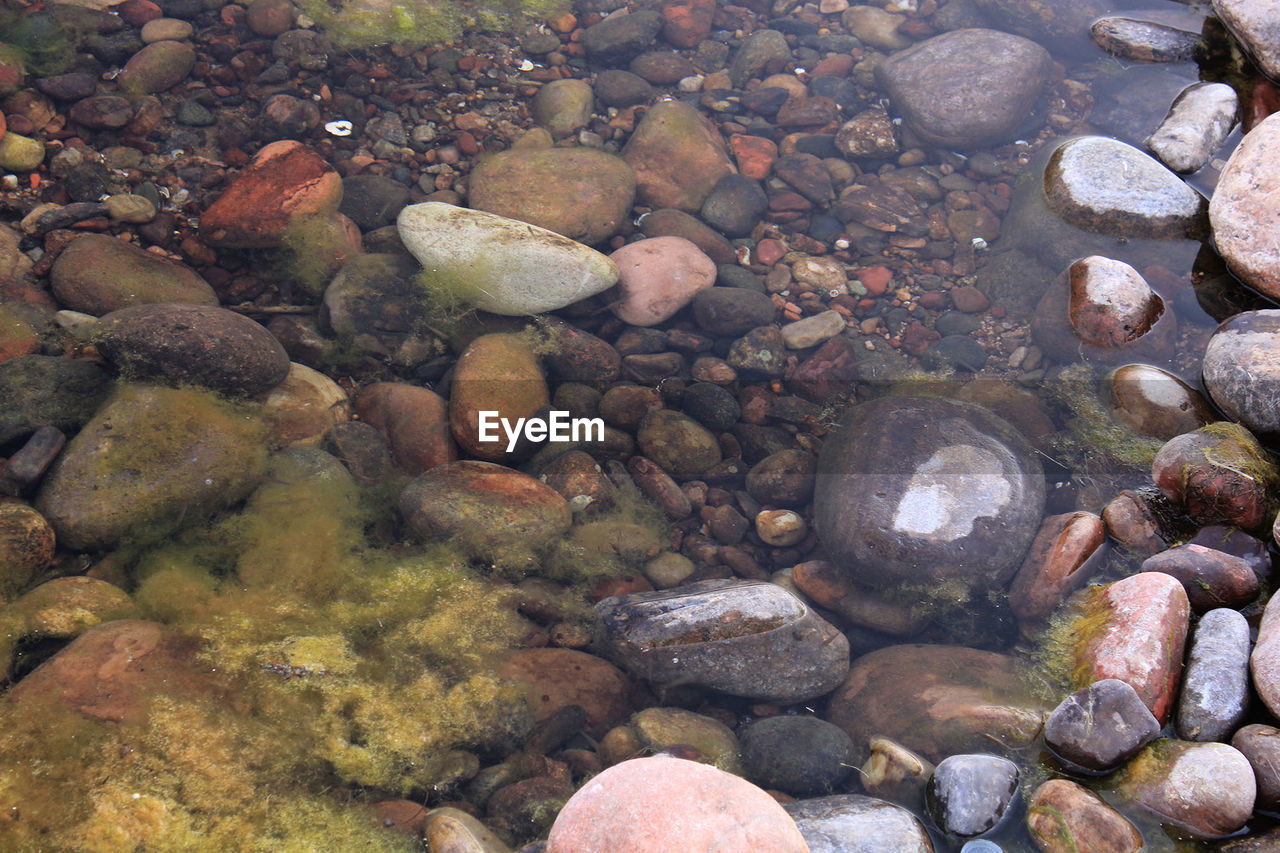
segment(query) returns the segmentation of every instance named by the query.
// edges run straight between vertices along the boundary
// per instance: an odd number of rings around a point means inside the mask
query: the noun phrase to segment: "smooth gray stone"
[[[944,832],[963,838],[978,836],[994,828],[1001,821],[1016,795],[1020,772],[1011,761],[997,756],[984,754],[952,755],[938,764],[926,788],[926,805],[931,817]]]
[[[1192,173],[1206,165],[1230,134],[1239,118],[1239,99],[1234,89],[1227,84],[1198,82],[1184,89],[1174,101],[1168,113],[1147,142],[1148,149],[1163,163],[1175,172]]]
[[[883,800],[852,794],[846,794],[797,801],[783,804],[784,808],[796,822],[809,847],[810,853],[933,853],[934,848],[922,823],[906,809]]]
[[[1236,610],[1221,608],[1206,613],[1195,626],[1176,712],[1176,728],[1179,738],[1190,741],[1226,741],[1244,718],[1249,703],[1249,675],[1250,629],[1245,617]]]

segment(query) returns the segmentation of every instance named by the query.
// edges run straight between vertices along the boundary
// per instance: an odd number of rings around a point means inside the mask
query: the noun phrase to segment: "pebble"
[[[768,28],[755,31],[747,37],[734,55],[728,71],[731,85],[735,88],[743,88],[748,80],[759,75],[762,69],[772,62],[785,62],[791,58],[791,50],[782,32]]]
[[[1171,824],[1196,838],[1216,838],[1231,834],[1242,828],[1253,812],[1255,797],[1255,780],[1249,761],[1236,749],[1222,743],[1193,743],[1161,738],[1143,750],[1124,770],[1116,784],[1121,795],[1152,812],[1164,823]]]
[[[169,90],[187,78],[194,66],[197,58],[194,49],[181,41],[163,40],[150,43],[128,60],[117,79],[122,91],[137,94],[153,94]]]
[[[949,835],[967,838],[983,835],[998,825],[1011,805],[1017,792],[1020,775],[1016,766],[1009,759],[987,754],[950,755],[938,764],[929,780],[926,791],[926,807],[937,826]]]
[[[15,609],[22,613],[25,619],[27,637],[69,640],[102,623],[136,616],[136,609],[128,594],[116,586],[99,579],[79,576],[55,578],[45,582],[21,596],[14,604]]]
[[[1225,83],[1194,83],[1182,91],[1174,101],[1169,112],[1147,141],[1147,147],[1163,163],[1176,173],[1193,173],[1205,166],[1219,150],[1238,121],[1239,101],[1236,91]]]
[[[1107,16],[1094,21],[1090,28],[1093,39],[1102,49],[1114,55],[1131,60],[1155,62],[1187,62],[1193,60],[1200,41],[1200,34],[1150,21],[1116,16]]]
[[[618,269],[618,293],[610,308],[618,318],[633,326],[652,326],[664,322],[690,302],[698,291],[713,287],[716,279],[716,264],[692,243],[684,238],[671,236],[650,238],[625,245],[608,256]]]
[[[87,551],[108,549],[126,537],[157,536],[172,530],[179,520],[197,518],[245,497],[265,470],[265,451],[260,442],[261,425],[252,417],[202,391],[145,385],[120,384],[112,396],[69,443],[40,487],[35,506],[50,521],[63,547]]]
[[[808,846],[809,853],[933,853],[934,847],[924,826],[910,811],[888,802],[856,794],[838,794],[786,803],[782,806],[795,821]]]
[[[874,107],[855,115],[841,126],[836,135],[834,143],[841,153],[850,159],[867,158],[884,158],[898,153],[900,149],[891,119],[884,107]]]
[[[54,531],[45,518],[32,507],[24,503],[13,501],[0,502],[0,595],[6,598],[24,586],[35,576],[49,566],[53,559],[56,539]]]
[[[693,312],[699,328],[710,334],[718,336],[735,337],[755,328],[772,323],[778,309],[765,293],[735,288],[715,286],[699,290],[694,295],[692,301]]]
[[[447,297],[460,297],[483,310],[510,316],[537,314],[561,308],[606,290],[618,280],[618,268],[607,256],[552,232],[503,217],[438,202],[429,202],[407,206],[398,215],[397,228],[404,245],[430,273],[423,285],[429,293],[438,289]]]
[[[797,797],[808,797],[829,794],[840,789],[852,770],[849,760],[852,752],[852,742],[844,731],[830,723],[814,717],[783,715],[757,720],[741,731],[742,759],[746,777],[761,787],[780,790]]]
[[[0,361],[0,394],[6,402],[0,410],[0,443],[9,444],[16,439],[28,436],[45,426],[51,426],[67,433],[74,433],[90,419],[111,390],[110,376],[103,366],[93,362],[33,354]]]
[[[602,740],[602,752],[609,753],[609,742],[614,738],[637,741],[642,750],[652,753],[679,746],[695,748],[706,763],[738,776],[745,776],[742,756],[743,746],[730,728],[718,720],[680,708],[653,707],[641,710],[631,717],[626,734],[611,732]],[[621,760],[631,757],[637,752],[629,742]]]
[[[1240,557],[1197,544],[1188,543],[1162,552],[1146,559],[1140,568],[1145,572],[1161,572],[1173,576],[1183,584],[1193,611],[1197,613],[1205,613],[1215,608],[1241,608],[1256,598],[1259,591],[1259,580],[1250,564]]]
[[[45,157],[45,145],[39,141],[10,130],[0,137],[0,169],[9,172],[32,172],[40,167]]]
[[[1009,591],[1009,603],[1025,635],[1037,632],[1060,603],[1089,580],[1099,567],[1096,557],[1107,538],[1103,519],[1091,513],[1078,511],[1070,513],[1049,516],[1043,522],[1011,584]]]
[[[150,199],[140,195],[128,193],[110,195],[104,202],[108,216],[115,221],[136,224],[143,224],[151,221],[156,217],[157,209]]]
[[[1096,853],[1137,853],[1144,848],[1143,836],[1134,825],[1097,795],[1077,783],[1064,779],[1052,779],[1040,785],[1028,800],[1026,824],[1034,842],[1045,853],[1075,853],[1086,850]]]
[[[895,110],[901,114],[907,127],[928,144],[951,149],[978,148],[1004,141],[1027,116],[1047,80],[1052,60],[1045,49],[1027,39],[990,29],[963,29],[939,35],[896,53],[876,67],[876,78],[887,90]],[[988,56],[988,62],[972,63],[971,56]],[[843,14],[846,18],[857,9],[866,7],[853,7]]]
[[[1273,812],[1280,808],[1280,730],[1266,724],[1251,724],[1238,729],[1231,738],[1230,745],[1238,750],[1246,757],[1254,771],[1257,784],[1256,809]]]
[[[263,397],[264,418],[268,423],[268,443],[274,449],[292,446],[305,447],[318,447],[334,425],[350,420],[351,406],[347,393],[333,380],[318,371],[299,363],[291,363],[286,378]]]
[[[902,34],[900,27],[906,20],[904,16],[890,12],[880,8],[866,5],[853,5],[841,12],[841,22],[845,29],[862,42],[884,51],[900,51],[912,45],[911,39]]]
[[[526,456],[532,449],[526,435],[513,445],[504,428],[499,425],[502,420],[514,425],[523,420],[541,417],[550,402],[550,394],[540,366],[531,346],[520,336],[509,334],[488,334],[475,338],[459,356],[455,366],[448,403],[450,429],[459,449],[468,456],[490,462],[505,462]]]
[[[144,45],[167,40],[178,41],[190,38],[194,30],[193,26],[189,22],[173,18],[157,18],[147,22],[142,26],[140,37]]]
[[[1255,437],[1245,428],[1233,423],[1219,422],[1170,439],[1156,455],[1152,463],[1152,477],[1156,485],[1169,500],[1185,509],[1191,518],[1203,524],[1225,522],[1248,531],[1261,531],[1275,515],[1277,502],[1280,498],[1280,473]]]
[[[550,82],[541,87],[530,104],[530,111],[535,122],[546,129],[556,139],[562,139],[569,136],[575,131],[588,125],[591,119],[594,105],[594,93],[590,85],[584,81],[575,79],[563,79]]]
[[[1087,603],[1076,624],[1086,621],[1093,626],[1077,636],[1074,645],[1074,679],[1080,687],[1104,678],[1114,678],[1128,682],[1162,725],[1170,718],[1182,670],[1183,651],[1189,626],[1190,608],[1184,588],[1176,579],[1161,573],[1144,572],[1130,576],[1101,588]]]
[[[468,201],[472,208],[532,224],[588,245],[604,243],[630,221],[637,181],[631,167],[616,155],[584,147],[556,148],[514,149],[491,155],[476,164],[470,175]]]
[[[1202,394],[1173,373],[1151,365],[1141,364],[1130,364],[1115,368],[1107,378],[1115,417],[1141,434],[1168,441],[1178,435],[1193,431],[1217,419],[1214,411]]]
[[[848,670],[848,644],[843,635],[792,594],[773,584],[760,582],[709,580],[662,592],[633,594],[604,599],[595,606],[605,624],[605,642],[612,658],[654,685],[695,684],[725,693],[770,701],[797,702],[822,696],[841,682]]]
[[[1176,713],[1176,732],[1181,739],[1189,741],[1226,741],[1241,723],[1248,708],[1250,691],[1248,673],[1250,645],[1250,629],[1245,617],[1235,610],[1222,608],[1204,613],[1194,629]]]
[[[1241,424],[1263,439],[1280,434],[1280,416],[1277,412],[1280,400],[1280,362],[1272,356],[1272,342],[1280,331],[1280,310],[1242,311],[1221,324],[1210,339],[1204,353],[1203,374],[1206,391],[1228,418]]]
[[[398,503],[400,511],[410,529],[416,536],[429,541],[449,541],[466,550],[484,556],[521,562],[526,556],[526,550],[549,546],[569,531],[573,515],[566,500],[548,486],[525,474],[488,462],[465,460],[436,466],[415,478],[401,492]]]
[[[1045,710],[1018,680],[1016,663],[1005,655],[958,646],[909,644],[889,646],[865,654],[855,661],[845,681],[829,699],[827,719],[845,730],[854,741],[858,762],[865,760],[871,736],[886,737],[934,762],[949,755],[979,749],[989,742],[989,732],[1000,731],[1003,744],[1012,749],[1031,742],[1041,732]]]
[[[1280,710],[1280,600],[1274,596],[1268,601],[1259,625],[1256,641],[1250,656],[1250,670],[1254,688],[1268,710],[1275,716]]]
[[[700,214],[702,220],[729,238],[747,237],[769,207],[769,200],[759,182],[743,175],[729,174],[720,178],[702,203]]]
[[[602,737],[609,729],[626,718],[631,709],[627,698],[631,683],[618,668],[598,656],[567,648],[528,648],[514,650],[506,654],[495,667],[499,675],[517,686],[532,714],[535,724],[541,724],[566,708],[577,706],[585,712],[586,732],[596,738]]]
[[[641,9],[626,14],[612,16],[583,30],[581,44],[589,56],[607,66],[617,67],[625,64],[650,46],[655,40],[663,25],[661,14],[655,9]]]
[[[283,381],[290,370],[290,359],[281,344],[264,327],[240,314],[217,307],[160,303],[133,306],[107,313],[98,322],[94,333],[98,348],[106,358],[128,376],[141,380],[158,380],[173,384],[193,384],[232,396],[254,397],[265,393]]]
[[[1045,192],[1051,209],[1065,221],[1082,229],[1118,237],[1141,237],[1161,239],[1195,236],[1203,233],[1206,204],[1203,197],[1160,163],[1138,149],[1117,140],[1098,136],[1083,136],[1064,142],[1054,152],[1045,171]],[[1123,183],[1116,180],[1118,173],[1127,176]]]
[[[842,416],[838,428],[824,444],[818,467],[827,474],[819,479],[814,498],[814,524],[820,539],[832,556],[845,562],[852,579],[875,586],[946,580],[977,588],[1006,583],[1016,570],[1039,525],[1044,500],[1043,477],[1039,463],[1025,440],[1012,426],[977,405],[935,398],[889,397],[852,407]]]
[[[1077,766],[1096,773],[1108,772],[1120,766],[1160,734],[1161,725],[1129,682],[1114,678],[1102,678],[1066,697],[1047,717],[1044,732],[1046,744],[1058,755]]]
[[[338,211],[352,220],[365,233],[394,223],[398,214],[406,205],[410,197],[410,190],[400,182],[383,175],[359,174],[343,178],[342,183],[343,188],[342,199]]]
[[[696,213],[719,179],[735,171],[721,136],[694,107],[679,101],[669,100],[659,102],[649,109],[623,148],[622,157],[634,170],[637,183],[637,202],[653,209],[674,208],[690,213]]]
[[[662,755],[626,761],[602,772],[577,791],[558,815],[547,839],[546,853],[657,853],[674,849],[713,849],[717,846],[738,850],[768,850],[777,853],[804,853],[808,848],[794,821],[768,794],[743,779],[699,763]],[[652,810],[651,803],[663,803],[662,809]]]

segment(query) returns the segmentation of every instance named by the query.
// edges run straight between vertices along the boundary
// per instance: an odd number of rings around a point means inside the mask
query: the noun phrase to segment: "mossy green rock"
[[[123,385],[66,448],[43,484],[35,503],[54,528],[61,545],[78,550],[102,550],[124,541],[153,539],[247,495],[265,470],[266,454],[262,441],[263,427],[255,415],[226,403],[210,392],[139,385]]]
[[[46,425],[54,426],[65,432],[76,430],[90,418],[110,391],[110,377],[106,370],[94,362],[78,361],[67,358],[36,355],[26,355],[0,363],[0,398],[5,402],[0,408],[0,444],[4,444]]]
[[[9,131],[0,140],[0,169],[10,172],[29,172],[39,168],[44,159],[45,149],[43,142]]]
[[[125,307],[147,303],[174,302],[198,305],[218,305],[218,299],[212,288],[191,268],[104,234],[90,234],[76,239],[66,246],[51,268],[50,279],[53,293],[64,307],[98,316]]]
[[[721,460],[721,451],[715,436],[703,426],[685,414],[666,409],[657,409],[645,415],[638,428],[637,438],[643,453],[676,479],[689,479],[702,474]]]
[[[609,288],[618,280],[618,268],[608,257],[564,236],[517,220],[437,202],[406,206],[397,219],[398,232],[404,245],[424,267],[418,281],[435,299],[458,299],[491,313],[512,316],[539,314],[565,307]]]
[[[679,745],[688,745],[698,750],[707,761],[720,769],[740,776],[744,775],[738,739],[726,725],[715,719],[680,708],[654,707],[637,712],[631,719],[630,725],[645,746],[655,752]]]
[[[62,639],[70,639],[103,622],[137,616],[136,609],[128,594],[111,583],[90,577],[77,576],[56,578],[40,585],[21,596],[14,604],[25,618],[29,635]]]
[[[679,101],[672,100],[656,103],[646,114],[627,143],[622,156],[635,172],[637,179],[637,195],[640,202],[653,209],[670,208],[696,213],[721,176],[736,173],[719,133],[693,106]]]
[[[127,62],[118,79],[122,91],[137,94],[151,94],[166,91],[184,80],[194,67],[196,56],[194,49],[180,41],[164,40],[147,45]]]
[[[468,201],[473,208],[533,224],[586,244],[597,244],[609,239],[628,220],[635,195],[636,183],[634,171],[621,158],[599,150],[584,148],[549,148],[545,149],[515,149],[495,154],[476,165],[470,177]]]

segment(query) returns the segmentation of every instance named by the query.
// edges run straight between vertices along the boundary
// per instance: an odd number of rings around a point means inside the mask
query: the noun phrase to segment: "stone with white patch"
[[[1204,354],[1202,369],[1205,387],[1210,397],[1229,419],[1239,422],[1259,437],[1266,438],[1280,434],[1280,310],[1260,310],[1240,313],[1221,324],[1210,339]]]
[[[1002,584],[1013,574],[1036,532],[1044,503],[1044,482],[1041,467],[1028,443],[1012,426],[980,406],[936,398],[888,397],[849,409],[826,442],[819,462],[815,495],[815,524],[827,552],[854,580],[873,585],[898,585],[952,579],[977,589]]]
[[[1158,159],[1175,172],[1186,173],[1195,172],[1206,164],[1220,148],[1238,121],[1239,111],[1239,99],[1233,87],[1223,83],[1197,82],[1184,89],[1174,101],[1168,113],[1147,142],[1147,147]]]
[[[437,202],[409,205],[398,215],[397,228],[402,242],[424,268],[417,280],[429,293],[445,302],[459,300],[491,313],[513,316],[539,314],[561,308],[608,289],[618,281],[618,268],[607,256],[554,232],[505,217]]]
[[[1079,337],[1090,345],[1107,348],[1123,346],[1146,334],[1164,312],[1163,301],[1132,266],[1123,262],[1100,256],[1090,256],[1074,262],[1069,269],[1070,292],[1068,314],[1071,325]]]

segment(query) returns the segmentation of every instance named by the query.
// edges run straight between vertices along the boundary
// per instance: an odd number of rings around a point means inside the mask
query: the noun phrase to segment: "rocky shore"
[[[603,1],[472,9],[482,27],[446,44],[404,34],[449,17],[452,4],[297,6],[288,0],[13,3],[0,18],[0,843],[5,850],[429,850],[438,853],[665,851],[1262,851],[1280,847],[1280,604],[1272,597],[1280,490],[1280,117],[1280,7],[1272,0],[1216,0],[1210,8],[1053,0]],[[399,40],[371,47],[380,18]]]

